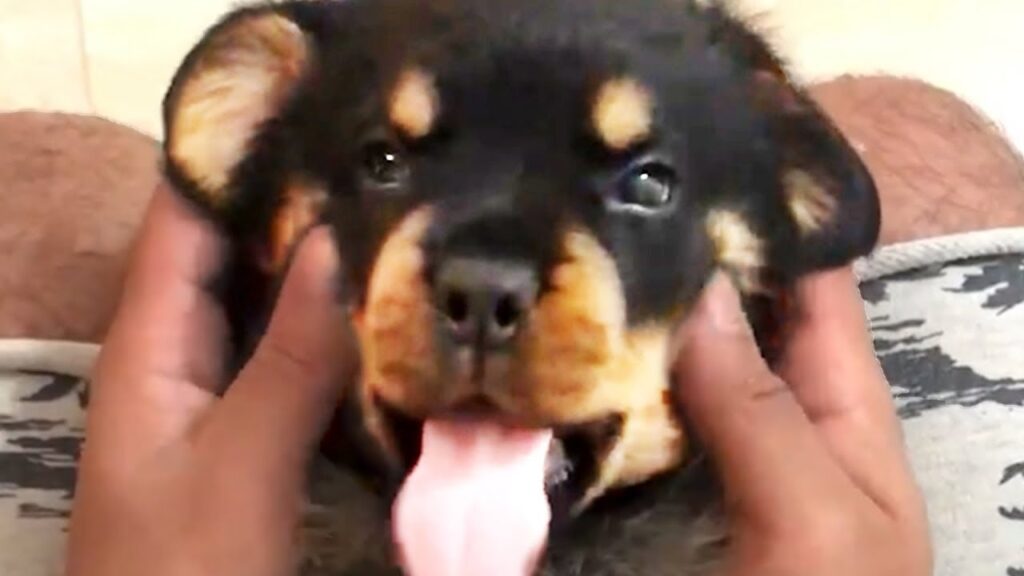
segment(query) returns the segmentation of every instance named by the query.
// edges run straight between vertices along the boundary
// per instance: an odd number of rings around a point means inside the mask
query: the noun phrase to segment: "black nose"
[[[447,258],[438,268],[435,278],[435,295],[445,328],[457,344],[480,346],[491,349],[507,344],[516,334],[524,322],[531,306],[537,295],[538,285],[535,273],[531,266],[523,263],[464,257]]]

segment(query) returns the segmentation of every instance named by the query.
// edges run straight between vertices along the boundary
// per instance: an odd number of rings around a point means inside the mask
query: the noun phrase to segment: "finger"
[[[220,240],[213,228],[196,215],[169,189],[161,186],[154,194],[134,246],[121,299],[94,373],[90,393],[90,442],[104,446],[108,452],[120,454],[119,461],[131,466],[137,456],[143,456],[181,436],[213,401],[213,395],[204,387],[213,387],[219,378],[225,329],[219,307],[203,286],[219,265]]]
[[[857,485],[883,507],[892,509],[907,501],[907,489],[911,489],[909,467],[903,446],[900,426],[888,384],[875,355],[861,298],[852,271],[846,268],[815,275],[802,281],[797,292],[799,317],[795,317],[779,370],[838,462]]]
[[[226,329],[219,304],[207,287],[221,265],[223,245],[212,224],[202,218],[181,198],[166,187],[160,187],[154,195],[133,254],[120,305],[105,347],[114,346],[120,354],[130,353],[131,365],[149,373],[155,373],[167,380],[192,383],[212,389],[218,384],[225,350],[223,338]]]
[[[337,297],[338,281],[338,261],[332,240],[326,230],[318,229],[311,232],[300,248],[291,267],[267,332],[237,380],[228,390],[209,423],[209,433],[232,445],[233,455],[246,461],[248,465],[273,471],[301,469],[302,461],[322,434],[340,400],[341,382],[355,368],[357,355],[346,315]]]
[[[779,366],[779,372],[789,383],[813,421],[855,425],[862,422],[891,434],[897,434],[897,425],[891,393],[874,352],[863,305],[852,271],[848,267],[807,277],[797,286],[797,316],[793,319],[784,354]]]
[[[728,499],[745,512],[763,518],[774,518],[813,513],[820,505],[837,501],[850,485],[818,439],[813,426],[785,384],[770,371],[762,358],[742,311],[737,294],[725,278],[719,275],[708,287],[683,328],[683,341],[676,366],[677,396],[682,409],[719,469]]]

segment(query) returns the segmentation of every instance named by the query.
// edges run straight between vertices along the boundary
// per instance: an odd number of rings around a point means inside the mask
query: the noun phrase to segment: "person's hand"
[[[677,397],[722,478],[733,539],[724,575],[795,576],[925,576],[931,573],[931,550],[925,508],[902,447],[902,434],[885,377],[873,353],[862,302],[850,269],[822,273],[804,281],[797,292],[800,312],[776,375],[762,361],[731,284],[721,276],[712,282],[683,329],[683,347],[678,364]]]
[[[71,576],[231,576],[279,575],[293,573],[297,561],[296,534],[301,517],[307,463],[340,398],[339,376],[354,363],[343,312],[335,297],[336,255],[328,234],[316,229],[304,242],[293,263],[269,329],[249,363],[221,399],[215,394],[224,370],[226,325],[219,305],[203,288],[219,266],[222,244],[212,229],[165,189],[155,197],[136,248],[122,303],[102,352],[92,384],[85,443],[71,522],[67,572]]]

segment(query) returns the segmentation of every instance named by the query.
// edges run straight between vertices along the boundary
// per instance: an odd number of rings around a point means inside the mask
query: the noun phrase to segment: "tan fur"
[[[440,399],[447,383],[442,379],[433,338],[435,315],[429,290],[423,277],[423,257],[420,242],[431,220],[429,209],[420,209],[407,216],[388,237],[381,248],[369,281],[366,304],[356,323],[363,356],[363,383],[392,406],[400,406],[414,413],[424,413]]]
[[[784,175],[783,182],[788,208],[801,234],[810,234],[818,231],[835,219],[836,201],[816,178],[804,170],[791,170]]]
[[[296,181],[286,188],[283,195],[283,206],[279,208],[272,223],[268,268],[275,272],[280,272],[287,261],[295,244],[308,229],[316,223],[327,199],[327,192],[321,187]]]
[[[626,330],[625,303],[617,271],[611,257],[591,235],[573,230],[564,239],[565,262],[553,271],[551,291],[538,303],[523,344],[525,351],[520,361],[522,372],[508,402],[521,401],[523,410],[561,422],[584,422],[620,414],[624,419],[621,435],[599,459],[598,479],[589,489],[581,505],[585,506],[611,488],[638,483],[679,464],[685,456],[686,444],[684,434],[667,402],[670,330],[667,326],[647,326]]]
[[[401,75],[391,97],[389,107],[389,117],[392,124],[409,138],[418,139],[429,135],[435,124],[440,108],[439,98],[432,77],[425,71],[414,68],[406,71]]]
[[[765,264],[764,243],[754,232],[739,213],[724,209],[714,209],[708,215],[706,221],[707,232],[714,246],[716,262],[721,267],[734,275],[740,290],[746,293],[753,293],[764,289],[760,281],[760,273]]]
[[[599,464],[597,478],[577,506],[577,510],[581,510],[610,489],[632,485],[648,480],[654,475],[680,465],[687,454],[687,440],[670,403],[668,373],[671,332],[669,328],[655,325],[634,329],[627,337],[631,354],[624,371],[628,373],[620,385],[631,399],[631,404],[625,414],[621,434]]]
[[[628,78],[621,78],[607,81],[598,91],[594,103],[591,119],[595,133],[607,147],[613,150],[624,150],[648,138],[652,130],[653,114],[653,102],[648,91],[635,80]]]
[[[497,363],[504,372],[481,389],[494,404],[511,414],[544,425],[584,424],[616,416],[624,418],[621,434],[600,456],[599,479],[588,495],[588,502],[613,487],[637,483],[678,464],[684,458],[686,440],[666,400],[670,331],[667,324],[627,329],[624,297],[613,259],[588,232],[573,229],[564,234],[562,262],[551,271],[551,287],[535,305],[513,355]],[[427,415],[466,395],[465,384],[440,365],[434,338],[436,315],[422,275],[423,257],[419,243],[431,217],[425,208],[408,216],[386,240],[372,273],[367,304],[357,324],[363,348],[366,403],[372,404],[372,394],[412,415]],[[388,445],[390,438],[371,405],[370,429]]]
[[[508,373],[488,384],[486,392],[494,403],[509,412],[540,423],[585,423],[623,412],[630,403],[623,398],[620,382],[629,377],[633,352],[626,337],[624,303],[614,263],[590,235],[575,230],[567,234],[564,243],[565,261],[552,271],[552,289],[537,302],[512,358],[503,364]],[[423,256],[418,242],[429,221],[428,211],[418,211],[409,216],[385,242],[373,271],[362,327],[365,379],[385,401],[414,414],[428,413],[466,395],[454,378],[439,366],[433,338],[436,318],[428,289],[422,278]]]
[[[230,173],[243,158],[250,139],[260,124],[276,111],[307,66],[310,56],[305,36],[296,24],[279,15],[261,14],[242,19],[215,37],[182,85],[175,105],[177,109],[169,130],[170,156],[204,192],[213,206],[224,204]]]
[[[524,412],[533,413],[558,422],[587,422],[620,412],[629,403],[624,401],[617,379],[611,378],[619,360],[629,353],[624,327],[626,318],[621,286],[614,263],[594,238],[585,232],[573,230],[567,233],[563,241],[563,262],[551,270],[550,289],[537,303],[522,341],[516,376],[517,386],[506,391],[504,402]]]

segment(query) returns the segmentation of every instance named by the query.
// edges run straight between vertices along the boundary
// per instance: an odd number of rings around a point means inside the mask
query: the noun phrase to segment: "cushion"
[[[128,249],[148,199],[159,179],[157,142],[133,130],[95,117],[29,112],[0,114],[0,261],[0,337],[28,337],[100,342],[118,297],[118,288]]]

